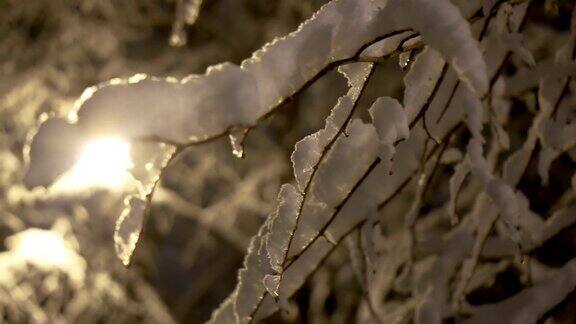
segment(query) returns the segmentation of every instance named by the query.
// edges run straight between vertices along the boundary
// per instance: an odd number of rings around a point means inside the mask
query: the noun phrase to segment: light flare
[[[71,170],[62,176],[54,185],[54,189],[67,191],[93,188],[120,189],[130,182],[132,177],[129,171],[133,166],[130,154],[130,144],[122,139],[111,137],[107,137],[94,140],[86,144],[79,159]]]

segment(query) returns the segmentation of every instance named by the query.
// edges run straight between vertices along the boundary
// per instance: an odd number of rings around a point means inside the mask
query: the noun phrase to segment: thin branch
[[[323,161],[326,155],[330,150],[340,135],[343,134],[358,106],[359,102],[374,71],[374,67],[370,67],[372,68],[360,90],[360,92],[353,104],[353,106],[345,120],[337,132],[330,140],[328,144],[323,149],[318,161],[314,167],[302,194],[302,201],[298,209],[297,213],[295,226],[289,238],[287,247],[283,257],[282,268],[284,268],[286,264],[287,258],[286,258],[292,245],[294,234],[298,230],[300,217],[309,194],[314,179],[317,171],[320,165]]]
[[[430,172],[426,172],[426,165],[427,163],[425,158],[426,152],[423,152],[423,162],[421,162],[420,175],[415,196],[416,196],[410,209],[406,220],[407,224],[410,242],[410,250],[409,265],[412,265],[414,261],[414,253],[417,242],[416,229],[416,221],[422,209],[422,205],[427,191],[433,177],[438,167],[449,142],[449,136],[447,136],[447,140],[443,141],[434,165]]]
[[[291,265],[297,260],[297,256],[302,254],[318,240],[325,232],[342,209],[344,206],[356,191],[363,183],[364,181],[379,164],[381,160],[378,156],[372,163],[367,170],[359,180],[355,184],[353,188],[349,191],[347,195],[335,208],[332,214],[329,219],[322,227],[319,231],[309,243],[305,245],[298,255],[290,259],[286,264],[286,269]]]

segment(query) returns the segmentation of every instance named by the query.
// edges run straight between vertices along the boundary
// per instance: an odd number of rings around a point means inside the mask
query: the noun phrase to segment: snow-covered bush
[[[235,156],[251,155],[243,147],[244,139],[262,122],[333,69],[345,77],[348,87],[326,117],[324,127],[296,142],[291,157],[294,179],[280,188],[276,206],[250,241],[236,288],[210,318],[215,323],[258,322],[282,310],[286,319],[294,318],[301,310],[293,298],[311,277],[316,278],[310,304],[326,302],[326,282],[322,283],[322,265],[335,250],[349,249],[350,263],[340,262],[340,268],[351,269],[362,293],[352,319],[362,322],[395,322],[440,323],[447,319],[475,323],[530,323],[553,315],[553,311],[576,287],[576,261],[570,260],[555,268],[542,263],[536,255],[548,241],[576,222],[574,160],[576,156],[576,128],[572,77],[575,71],[576,17],[562,33],[528,20],[545,7],[527,0],[494,1],[488,0],[333,0],[324,5],[295,31],[268,44],[237,65],[229,62],[209,67],[205,74],[162,78],[140,74],[124,79],[114,79],[87,89],[73,107],[42,122],[29,147],[30,162],[24,181],[30,187],[51,185],[74,166],[85,143],[108,135],[131,141],[134,185],[125,191],[125,206],[117,220],[114,238],[117,256],[129,266],[156,194],[162,202],[169,194],[159,185],[171,162],[190,147],[228,136]],[[374,84],[378,66],[394,59],[404,71],[402,95],[385,93],[383,84]],[[493,284],[507,271],[517,271],[519,289],[502,297],[494,293],[486,303],[472,297]],[[554,198],[541,202],[533,187],[556,186]],[[346,291],[337,294],[339,308],[346,304]],[[542,183],[522,184],[537,173]],[[545,5],[567,10],[568,6],[551,1]],[[261,169],[277,162],[262,160]],[[397,83],[388,77],[378,83]]]

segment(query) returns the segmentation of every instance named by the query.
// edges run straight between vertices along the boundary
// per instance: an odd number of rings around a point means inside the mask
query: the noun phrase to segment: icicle
[[[244,150],[243,143],[246,136],[248,132],[248,128],[243,128],[243,129],[236,131],[231,132],[229,136],[231,145],[232,147],[232,152],[235,156],[239,158],[243,158],[244,156]]]
[[[184,4],[184,15],[185,21],[187,25],[193,25],[196,21],[199,15],[200,9],[202,4],[202,0],[186,0]]]
[[[185,28],[185,17],[186,15],[183,0],[177,0],[175,10],[175,19],[173,24],[172,31],[169,41],[169,45],[176,47],[181,47],[187,44],[187,34]]]
[[[402,70],[406,70],[411,60],[413,51],[407,51],[399,54],[399,65]]]

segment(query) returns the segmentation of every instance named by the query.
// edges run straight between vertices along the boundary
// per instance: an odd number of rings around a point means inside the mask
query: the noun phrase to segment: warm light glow
[[[58,269],[68,274],[72,280],[79,283],[83,281],[85,268],[86,267],[84,259],[78,254],[72,244],[64,239],[62,235],[52,230],[47,230],[35,228],[31,228],[8,237],[5,241],[8,251],[0,253],[0,282],[5,282],[11,279],[11,273],[26,264],[31,264],[40,269],[47,271]]]
[[[132,166],[130,155],[130,144],[118,138],[102,138],[91,142],[86,145],[80,158],[74,167],[60,179],[57,182],[54,186],[57,189],[70,190],[90,188],[101,188],[116,189],[125,185],[131,178],[130,173],[128,171]]]
[[[69,263],[76,257],[75,254],[61,236],[54,232],[49,230],[44,230],[35,228],[31,228],[13,236],[8,242],[12,251],[25,261],[43,268],[57,267]]]

